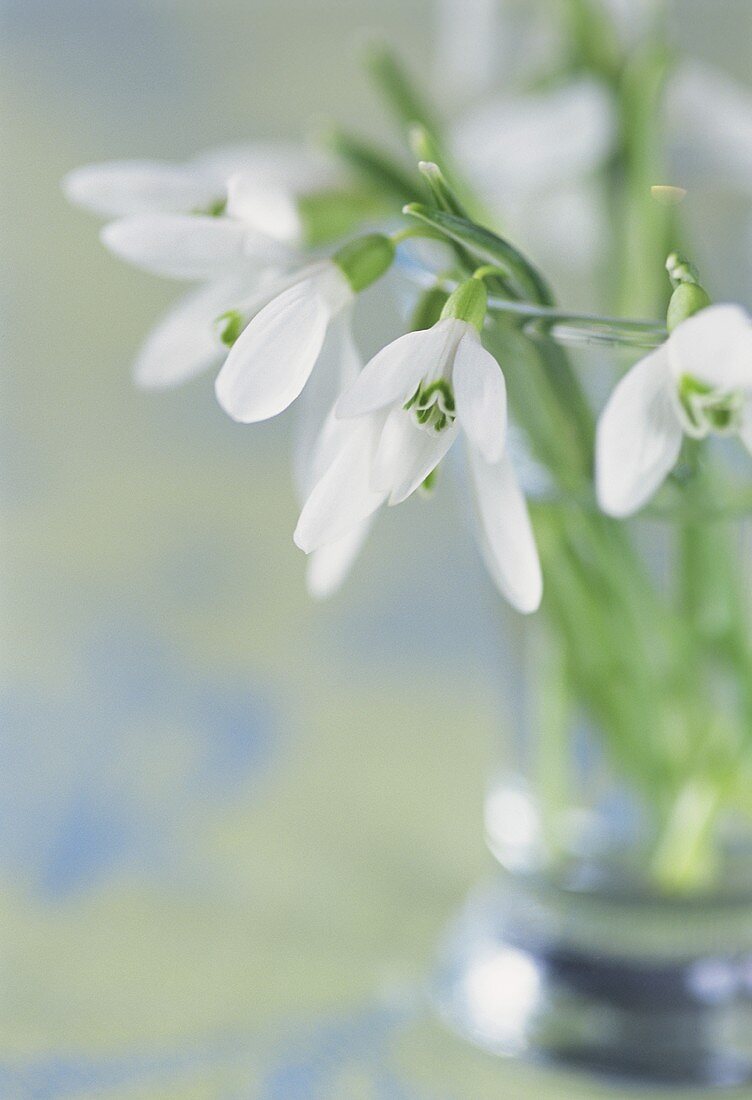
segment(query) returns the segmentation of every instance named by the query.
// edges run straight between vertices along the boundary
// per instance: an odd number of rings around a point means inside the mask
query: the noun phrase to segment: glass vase
[[[546,583],[542,608],[530,617],[503,608],[499,659],[504,715],[485,811],[487,841],[499,865],[495,878],[472,897],[451,928],[443,949],[437,993],[440,1012],[455,1030],[488,1050],[644,1084],[717,1087],[752,1082],[752,516],[729,439],[701,454],[689,448],[666,488],[639,518],[618,522],[600,514],[589,492],[563,490],[546,480],[529,494]],[[560,326],[546,341],[580,340],[583,335]],[[600,384],[583,383],[595,407]],[[625,338],[609,356],[624,358]],[[588,340],[602,338],[593,326]]]

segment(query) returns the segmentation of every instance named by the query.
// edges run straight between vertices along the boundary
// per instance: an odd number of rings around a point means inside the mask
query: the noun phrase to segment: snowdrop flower
[[[395,247],[391,239],[380,234],[372,234],[349,243],[335,253],[332,259],[312,264],[299,272],[290,286],[261,309],[240,333],[216,380],[216,395],[221,406],[233,419],[245,423],[261,422],[282,412],[300,395],[321,353],[330,323],[354,301],[357,294],[383,275],[394,260]]]
[[[301,192],[331,185],[335,180],[334,171],[324,159],[291,145],[222,149],[182,165],[153,162],[118,162],[79,168],[65,178],[62,185],[70,201],[99,213],[117,218],[102,229],[102,242],[119,257],[151,273],[171,278],[208,280],[226,276],[230,271],[288,262],[302,243],[302,223],[295,217],[297,197]]]
[[[104,239],[117,252],[146,269],[168,276],[203,280],[207,283],[180,299],[147,336],[134,365],[135,382],[144,388],[159,389],[176,385],[223,361],[229,350],[215,321],[220,315],[239,314],[247,320],[296,280],[287,270],[297,255],[290,245],[284,246],[285,227],[278,222],[262,235],[258,225],[258,209],[268,218],[268,195],[274,193],[279,205],[304,188],[323,188],[336,181],[330,161],[296,144],[279,142],[223,147],[201,155],[183,164],[155,161],[124,161],[83,166],[66,175],[61,186],[71,202],[102,216],[118,219],[103,229]],[[231,215],[225,218],[212,215],[227,208]],[[256,214],[250,196],[258,195]]]
[[[334,170],[330,162],[321,155],[294,143],[276,142],[226,146],[206,152],[182,164],[168,162],[131,160],[86,165],[73,170],[64,177],[61,187],[70,202],[101,216],[116,218],[149,213],[184,213],[221,206],[225,199],[228,179],[238,173],[253,180],[258,188],[297,193],[303,187],[310,189],[330,186],[334,179]]]
[[[431,475],[461,431],[465,437],[480,522],[482,550],[493,579],[506,598],[523,613],[536,610],[543,592],[539,561],[525,501],[514,474],[505,445],[507,412],[505,382],[498,364],[484,348],[479,335],[486,311],[486,290],[480,280],[474,278],[457,289],[449,299],[438,323],[429,329],[406,334],[379,352],[340,398],[335,411],[345,426],[337,441],[336,453],[305,503],[294,535],[297,546],[309,553],[347,536],[386,502],[396,505],[409,497]]]
[[[665,343],[639,361],[616,386],[598,422],[596,446],[596,485],[599,504],[605,512],[618,518],[632,514],[645,504],[667,476],[678,459],[684,436],[700,440],[711,434],[736,435],[752,453],[752,320],[739,306],[724,304],[705,308],[677,324]]]

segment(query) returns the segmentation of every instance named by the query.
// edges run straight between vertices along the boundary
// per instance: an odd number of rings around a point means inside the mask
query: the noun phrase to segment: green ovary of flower
[[[712,433],[723,435],[732,435],[740,429],[743,403],[743,395],[737,391],[725,392],[716,390],[690,375],[685,374],[681,377],[678,390],[680,403],[687,421],[685,427],[688,433],[696,438],[703,438]]]
[[[444,379],[440,379],[427,384],[421,382],[414,394],[404,405],[405,410],[412,410],[415,421],[419,427],[440,432],[451,425],[456,417],[454,396],[450,384]]]

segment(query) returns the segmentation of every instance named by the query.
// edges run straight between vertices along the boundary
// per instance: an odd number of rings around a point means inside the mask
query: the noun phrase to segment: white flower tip
[[[322,604],[336,594],[340,586],[339,584],[333,585],[329,585],[325,583],[320,583],[317,572],[313,567],[315,562],[310,562],[306,571],[306,590],[310,598]]]
[[[311,533],[307,529],[308,525],[306,521],[305,516],[301,514],[293,534],[293,539],[294,543],[304,554],[309,555],[317,548],[315,541],[311,537]]]
[[[150,364],[143,364],[137,360],[132,369],[131,375],[134,386],[143,392],[163,392],[174,388],[183,380],[179,378],[174,379],[157,376],[153,371]]]
[[[596,496],[599,507],[604,514],[616,519],[626,519],[639,509],[639,504],[635,504],[632,499],[624,499],[612,492],[610,487],[606,485],[600,477],[596,477]]]
[[[539,608],[542,600],[543,590],[543,584],[542,575],[539,567],[536,576],[532,578],[528,587],[524,592],[517,593],[511,601],[518,612],[526,615],[535,613]]]
[[[292,194],[269,183],[261,183],[250,174],[241,172],[230,176],[227,187],[227,214],[244,222],[253,229],[281,243],[294,245],[302,243],[303,226],[297,202]]]
[[[75,206],[89,207],[90,179],[90,170],[88,166],[74,169],[64,175],[60,182],[61,189],[66,199]]]
[[[108,223],[100,229],[99,238],[102,244],[111,252],[120,258],[129,261],[139,261],[143,250],[142,243],[149,229],[149,223],[139,216],[121,218]]]
[[[256,417],[249,410],[246,404],[238,399],[238,391],[234,379],[229,379],[224,367],[216,377],[214,385],[216,399],[222,410],[236,423],[250,424],[267,418],[265,417]]]

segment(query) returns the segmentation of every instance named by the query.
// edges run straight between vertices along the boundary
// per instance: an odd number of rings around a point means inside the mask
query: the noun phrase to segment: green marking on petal
[[[691,375],[685,374],[679,379],[678,390],[679,400],[688,422],[686,426],[689,433],[701,439],[711,433],[722,435],[732,434],[739,429],[744,399],[739,391],[719,391]]]
[[[425,478],[420,487],[422,494],[428,496],[433,494],[438,480],[438,465]]]
[[[220,217],[226,213],[227,202],[227,198],[221,198],[211,201],[205,208],[197,208],[191,211],[194,215],[214,217]]]
[[[237,340],[243,329],[244,325],[244,319],[242,313],[238,310],[228,310],[216,319],[215,324],[220,340],[228,347],[232,347]]]
[[[415,421],[421,427],[430,427],[438,433],[453,423],[456,417],[454,396],[449,382],[443,378],[431,382],[427,385],[422,381],[414,393],[402,407],[406,410],[412,410]]]

